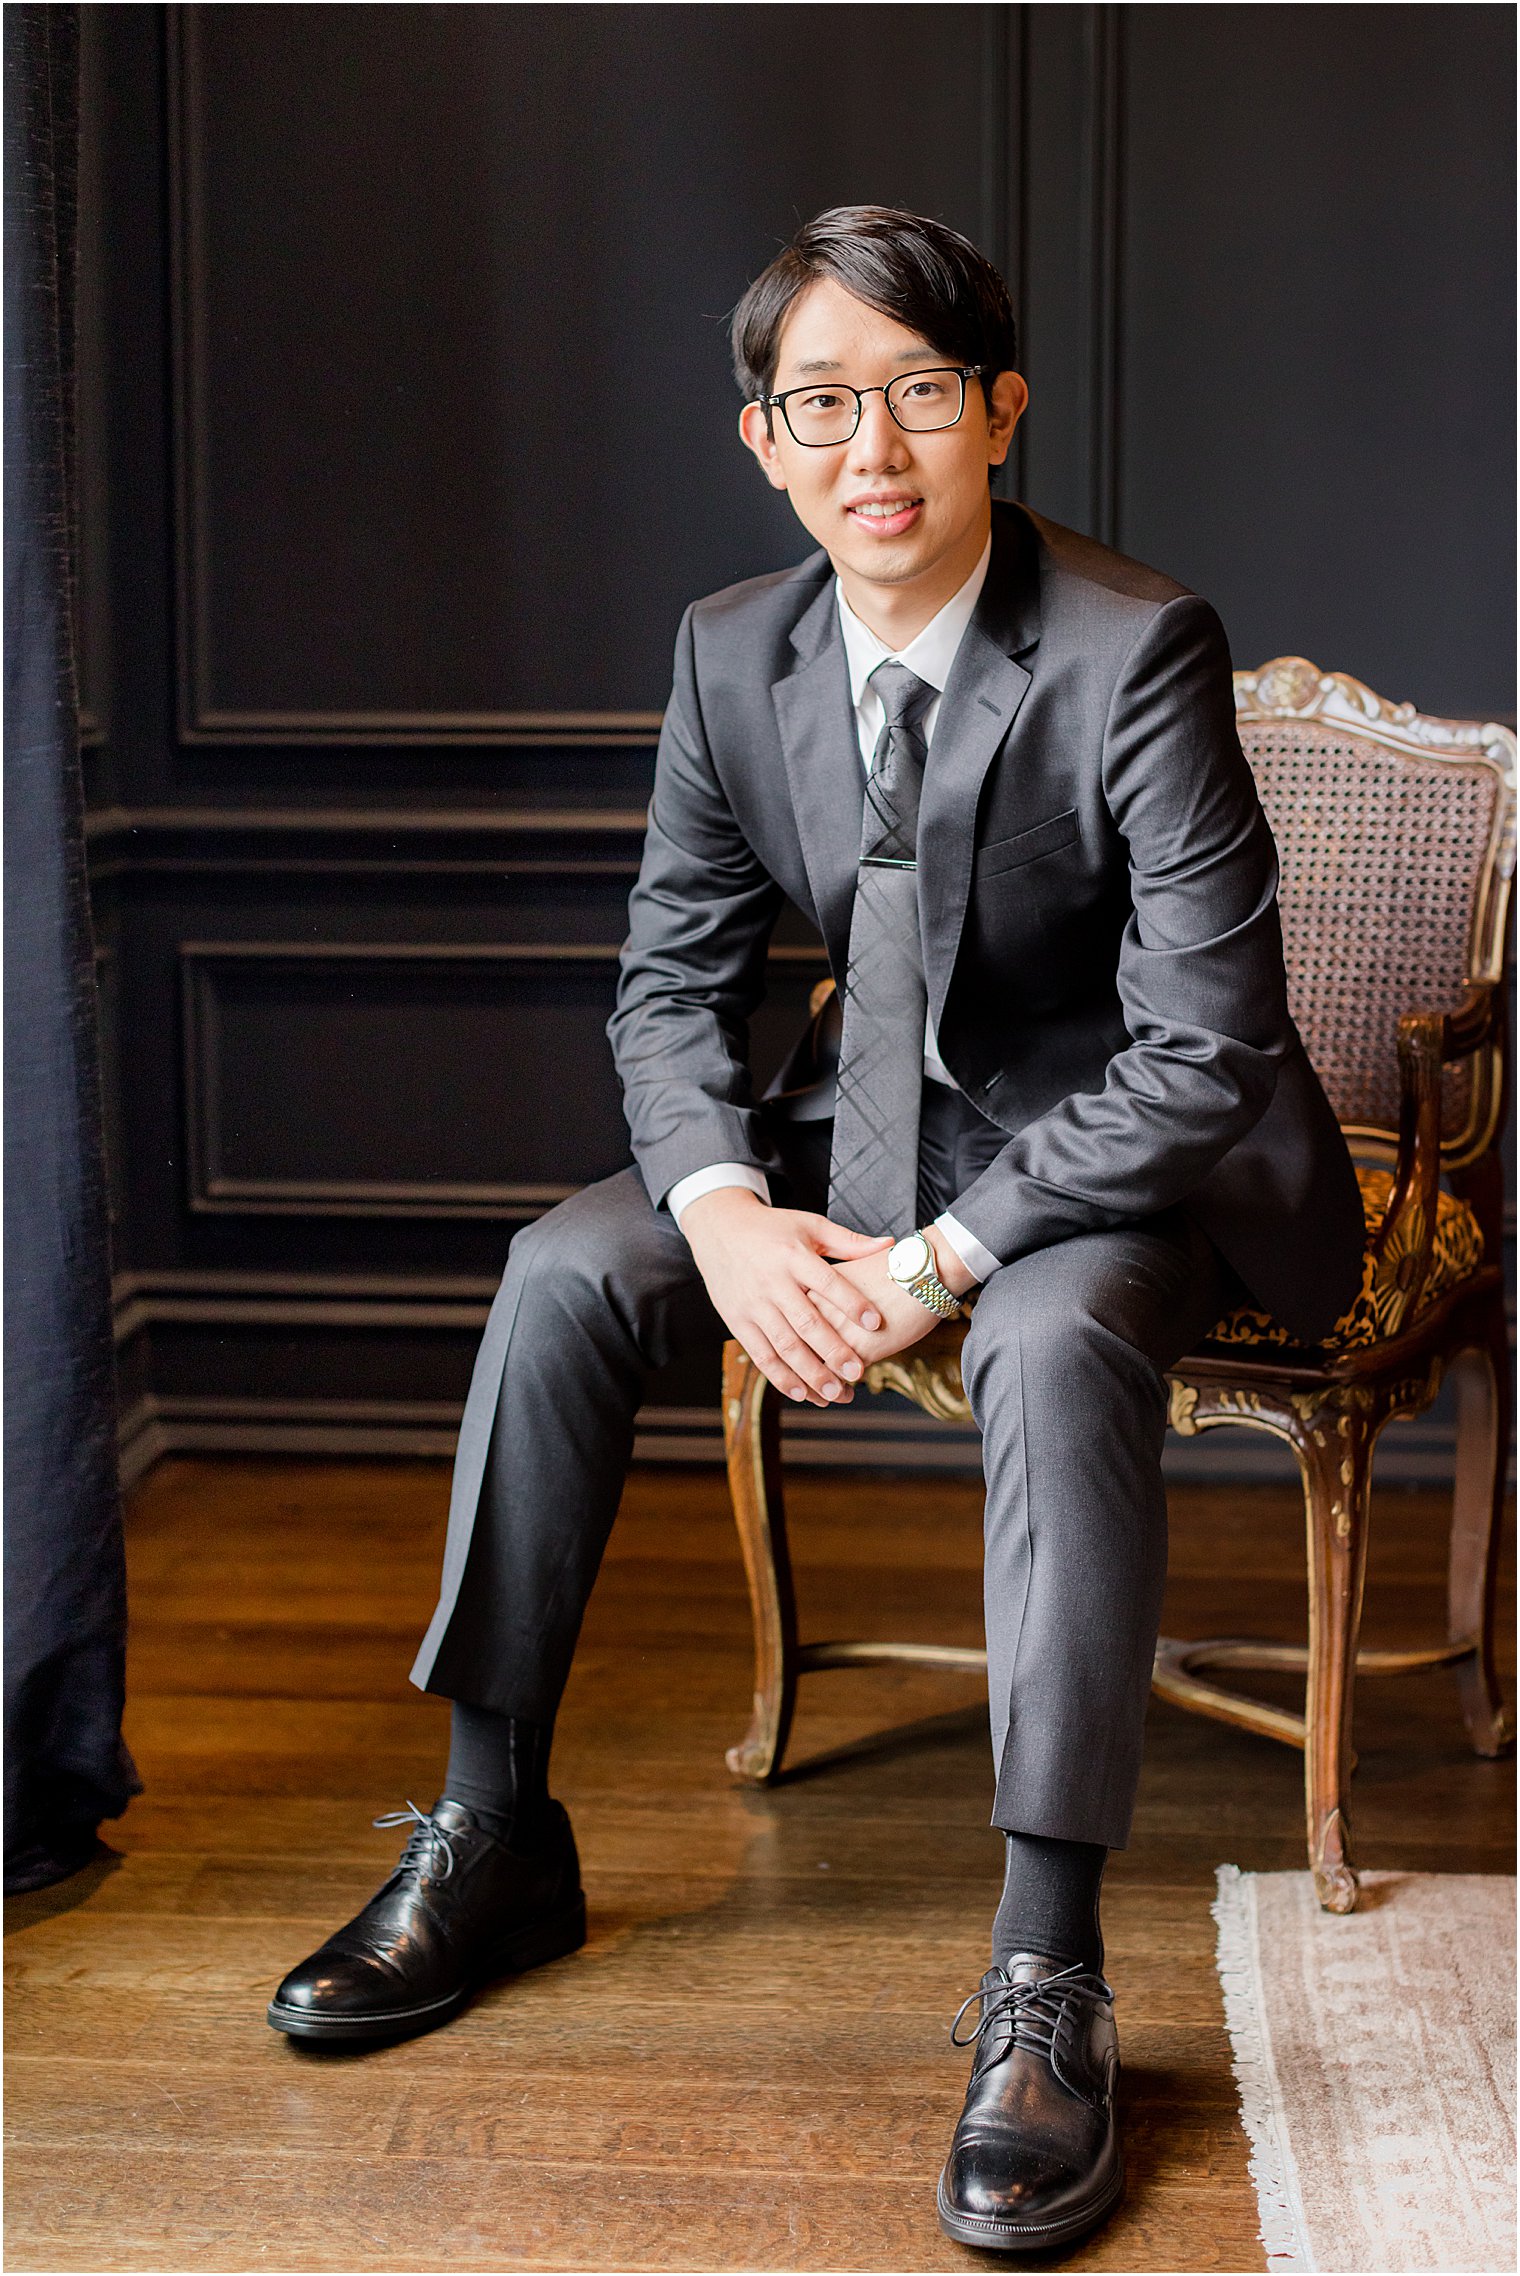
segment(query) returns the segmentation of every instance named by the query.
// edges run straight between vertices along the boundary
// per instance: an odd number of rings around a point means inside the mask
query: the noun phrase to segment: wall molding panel
[[[632,160],[643,178],[623,180],[604,220],[615,229],[620,197],[642,200],[645,234],[690,235],[691,191],[679,149],[597,81],[629,70],[663,100],[689,86],[692,72],[733,70],[741,43],[766,37],[753,7],[719,25],[711,12],[658,6],[604,11],[596,23],[565,11],[372,10],[364,48],[337,79],[321,10],[273,11],[227,11],[188,3],[166,11],[168,211],[175,507],[178,740],[187,747],[648,747],[662,717],[652,702],[481,703],[260,699],[256,683],[302,678],[290,655],[310,625],[255,658],[246,629],[298,568],[271,545],[261,494],[287,484],[307,508],[289,528],[330,546],[329,574],[313,585],[318,613],[327,613],[335,579],[399,605],[400,587],[384,583],[384,520],[353,519],[312,458],[319,434],[336,462],[352,466],[355,422],[371,432],[370,462],[408,469],[417,450],[440,449],[439,429],[422,417],[401,444],[386,389],[418,399],[448,370],[415,341],[405,315],[407,295],[437,295],[445,246],[469,244],[449,267],[462,356],[482,366],[469,406],[481,480],[461,498],[461,540],[511,578],[525,553],[545,564],[533,616],[564,614],[563,650],[587,639],[586,613],[557,522],[585,500],[586,545],[613,547],[606,609],[616,619],[651,553],[619,535],[620,491],[638,467],[601,451],[601,488],[579,485],[575,460],[590,428],[626,421],[645,373],[668,355],[653,306],[646,340],[637,306],[587,306],[587,327],[612,325],[628,370],[612,373],[596,353],[523,347],[512,321],[549,341],[571,338],[552,203],[523,224],[539,180],[526,144],[524,183],[492,192],[493,180],[520,162],[494,121],[480,149],[479,78],[541,72],[547,86],[585,49],[580,99],[607,100],[609,185]],[[1008,184],[1017,177],[1022,11],[1007,6],[894,8],[882,28],[888,43],[932,41],[940,52],[919,93],[957,133],[887,181],[874,135],[848,163],[866,176],[853,191],[947,212],[1017,265]],[[760,553],[694,576],[678,602],[807,546],[730,440],[735,402],[712,400],[711,316],[702,331],[702,450],[722,439],[720,524],[748,527]],[[773,77],[763,104],[776,142],[817,141],[774,209],[794,221],[801,181],[815,170],[824,204],[852,192],[835,174],[853,127],[824,126],[809,89]],[[323,387],[282,462],[257,451],[261,357],[276,390],[296,367]],[[332,684],[387,676],[399,650],[350,618],[327,661]],[[857,12],[820,5],[808,17],[816,62],[853,53]],[[389,151],[426,132],[435,178],[400,203]],[[443,678],[465,667],[472,643],[440,617]],[[668,503],[690,524],[684,453],[654,431],[680,495]],[[264,235],[243,226],[252,205],[283,190],[289,208]],[[635,676],[664,683],[674,616]],[[365,184],[376,205],[372,230],[350,232],[344,210]],[[725,300],[757,262],[753,236],[741,270],[718,263]],[[505,470],[532,502],[499,522]],[[434,226],[433,261],[416,263],[405,233]],[[301,287],[330,261],[332,286],[307,309]],[[510,643],[496,677],[537,676]],[[439,141],[438,76],[454,133]],[[320,112],[303,108],[324,76],[331,99]],[[531,103],[521,125],[529,140],[544,128]],[[387,329],[373,322],[377,302],[401,312]],[[530,655],[543,646],[538,622],[522,628]],[[326,326],[320,356],[300,325]],[[564,463],[565,495],[552,490],[554,460]],[[711,254],[693,240],[694,274]],[[607,291],[592,263],[588,292]],[[308,50],[310,82],[292,61]]]
[[[645,809],[524,807],[466,808],[420,805],[408,807],[99,807],[86,818],[91,877],[98,882],[130,874],[223,874],[249,870],[273,878],[312,875],[627,877],[636,877],[646,823]]]
[[[586,1179],[496,1176],[333,1174],[296,1166],[316,1132],[323,1157],[329,1131],[345,1132],[361,1151],[397,1143],[403,1119],[393,1100],[397,1082],[416,1085],[415,1097],[465,1102],[482,1054],[493,1057],[506,1085],[493,1113],[485,1093],[436,1132],[441,1148],[461,1122],[484,1148],[504,1137],[556,1158],[584,1156],[593,1124],[606,1169],[627,1158],[620,1103],[604,1032],[614,997],[619,945],[584,941],[493,942],[187,941],[179,943],[188,1206],[193,1214],[529,1220],[573,1194]],[[769,966],[798,995],[828,968],[821,947],[779,944]],[[266,1118],[258,1114],[263,1071],[279,1064],[290,1073]],[[501,1049],[493,1010],[517,1011],[518,1050]],[[300,1092],[321,1070],[332,1111],[326,1120]],[[505,1101],[531,1084],[534,1113],[514,1116]],[[450,1019],[455,1033],[429,1062],[420,1053]],[[238,1168],[237,1146],[251,1142],[266,1166]],[[350,1066],[324,1064],[323,1040],[339,1059],[352,1032]],[[292,1166],[274,1166],[287,1148]]]
[[[204,9],[188,1],[166,10],[168,99],[177,585],[178,735],[189,745],[335,744],[340,745],[649,745],[659,733],[660,710],[302,708],[218,705],[214,698],[214,615],[210,569],[215,530],[206,491],[210,397],[206,151]]]
[[[1021,336],[1032,405],[1022,425],[1017,492],[1042,513],[1109,543],[1116,542],[1120,474],[1118,405],[1123,111],[1122,45],[1124,9],[1113,4],[1021,9],[1020,241]]]
[[[1125,9],[1107,0],[1085,10],[1090,76],[1090,215],[1091,245],[1088,276],[1091,371],[1088,414],[1090,467],[1087,530],[1107,545],[1119,544],[1120,431],[1118,409],[1121,380],[1120,306],[1122,246],[1122,103],[1121,46]]]
[[[591,970],[604,982],[587,1037],[594,1041],[611,1008],[617,947],[583,942],[435,944],[186,941],[180,944],[189,1208],[197,1214],[399,1217],[486,1217],[526,1221],[571,1195],[577,1184],[556,1179],[337,1176],[236,1170],[226,1104],[236,1046],[232,1033],[240,984],[255,983],[262,1010],[288,988],[293,1013],[316,998],[336,1014],[360,998],[372,1009],[388,994],[416,998],[419,977],[424,984],[421,1014],[439,1016],[469,977],[493,980],[503,992],[531,981],[566,982]],[[278,1112],[279,1131],[297,1148],[311,1126],[293,1087]],[[351,1081],[373,1076],[384,1092],[397,1080],[394,1066],[374,1066],[371,1052],[356,1052]]]

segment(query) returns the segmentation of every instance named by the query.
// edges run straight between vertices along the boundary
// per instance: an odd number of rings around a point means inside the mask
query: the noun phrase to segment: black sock
[[[1004,1886],[992,1928],[993,1961],[1001,1966],[1016,1952],[1029,1951],[1051,1957],[1064,1966],[1075,1964],[1101,1972],[1104,1954],[1099,1918],[1099,1893],[1108,1851],[1104,1845],[1017,1833],[1007,1833]]]
[[[531,1847],[540,1833],[548,1804],[547,1769],[553,1727],[456,1700],[452,1708],[450,1754],[443,1793],[469,1808],[483,1827],[510,1847]]]

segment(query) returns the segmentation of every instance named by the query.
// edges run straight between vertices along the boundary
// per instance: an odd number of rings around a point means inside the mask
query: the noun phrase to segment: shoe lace
[[[414,1866],[440,1881],[447,1880],[454,1870],[456,1859],[450,1835],[434,1818],[418,1809],[414,1802],[408,1800],[403,1808],[374,1818],[371,1824],[380,1829],[410,1825],[412,1829],[397,1869]]]
[[[992,2027],[1001,2021],[1007,2025],[1007,2037],[989,2058],[995,2061],[1020,2046],[1050,2057],[1066,1991],[1077,1989],[1108,1999],[1113,1996],[1103,1976],[1075,1964],[1038,1980],[1002,1981],[978,1986],[962,2003],[950,2027],[951,2044],[957,2047],[977,2046]],[[969,2009],[980,2003],[981,2012],[974,2029],[962,2037],[960,2026]]]

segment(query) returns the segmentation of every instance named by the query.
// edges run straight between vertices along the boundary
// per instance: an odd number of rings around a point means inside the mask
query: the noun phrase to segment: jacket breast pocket
[[[978,880],[1001,874],[1060,849],[1077,840],[1080,834],[1077,810],[1072,807],[1032,827],[982,847],[975,856],[974,874]]]

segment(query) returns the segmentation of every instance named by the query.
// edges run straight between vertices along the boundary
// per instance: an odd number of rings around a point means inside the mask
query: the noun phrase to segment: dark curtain
[[[72,621],[75,194],[77,177],[78,17],[73,6],[11,5],[4,8],[5,624],[5,1884],[8,1892],[61,1880],[95,1854],[99,1821],[120,1813],[139,1785],[120,1733],[124,1688],[125,1582],[116,1456],[108,1215],[103,1156],[97,998],[86,875]]]

